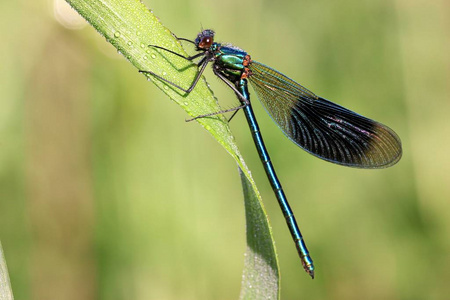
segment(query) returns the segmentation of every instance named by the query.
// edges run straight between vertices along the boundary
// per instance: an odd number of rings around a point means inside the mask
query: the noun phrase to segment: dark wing
[[[282,74],[253,60],[249,66],[251,72],[249,80],[266,110],[272,118],[289,138],[300,147],[321,159],[342,165],[361,168],[382,168],[390,166],[398,162],[402,154],[401,142],[396,133],[387,126],[353,112],[318,96]]]

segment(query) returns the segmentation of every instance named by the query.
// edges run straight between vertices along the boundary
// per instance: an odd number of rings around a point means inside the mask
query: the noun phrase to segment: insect
[[[251,133],[264,168],[288,226],[305,271],[314,279],[314,265],[301,233],[265,146],[250,100],[248,85],[249,81],[263,105],[270,116],[289,139],[307,152],[324,160],[345,166],[360,168],[385,168],[393,165],[400,160],[402,153],[401,141],[397,134],[387,126],[365,117],[318,96],[293,80],[273,69],[252,59],[248,53],[234,46],[215,42],[213,30],[207,29],[199,33],[194,41],[182,38],[177,38],[194,44],[198,53],[187,57],[165,48],[154,45],[149,46],[168,52],[192,62],[198,58],[198,72],[190,87],[186,89],[166,79],[151,71],[139,71],[157,78],[188,94],[194,89],[207,65],[212,62],[213,73],[233,90],[240,102],[239,106],[233,108],[198,116],[188,121],[234,111],[230,119],[240,110],[244,111]]]

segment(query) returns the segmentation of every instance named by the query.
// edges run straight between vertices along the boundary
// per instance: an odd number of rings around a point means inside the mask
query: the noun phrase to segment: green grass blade
[[[6,261],[4,256],[2,246],[0,241],[0,300],[11,300],[13,299],[13,295],[11,287],[7,268]]]
[[[279,295],[279,282],[278,263],[275,254],[274,242],[266,237],[272,236],[271,229],[265,212],[263,207],[259,205],[258,196],[249,180],[239,168],[242,183],[245,202],[245,208],[247,224],[247,249],[245,255],[245,262],[240,299],[247,299],[251,300],[256,299],[278,299]]]
[[[195,65],[183,59],[169,53],[147,46],[157,45],[184,55],[187,55],[178,40],[160,22],[146,6],[137,0],[65,0],[77,11],[129,61],[139,70],[151,70],[163,77],[183,87],[189,87],[197,72]],[[241,175],[245,198],[247,230],[247,250],[243,283],[241,293],[241,299],[273,299],[279,296],[279,276],[276,253],[272,235],[264,208],[259,193],[248,169],[238,150],[227,122],[222,115],[208,118],[202,118],[197,120],[225,149],[236,161],[242,171]],[[191,116],[196,116],[221,110],[209,87],[203,77],[194,90],[188,95],[152,77],[149,77],[156,85]]]

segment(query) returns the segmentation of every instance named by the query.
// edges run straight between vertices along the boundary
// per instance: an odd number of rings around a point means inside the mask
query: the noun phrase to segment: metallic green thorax
[[[240,79],[242,75],[245,70],[246,64],[250,59],[250,56],[243,50],[233,46],[218,44],[220,43],[214,43],[211,47],[215,54],[216,58],[215,63],[221,71],[231,82],[235,82]]]

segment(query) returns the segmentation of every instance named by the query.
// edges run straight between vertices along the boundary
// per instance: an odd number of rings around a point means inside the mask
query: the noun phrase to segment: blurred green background
[[[241,187],[236,164],[218,143],[197,124],[183,122],[187,115],[133,68],[111,45],[59,0],[35,1],[2,1],[0,5],[1,45],[0,100],[0,234],[16,299],[238,299],[245,248],[245,221]],[[448,299],[450,292],[450,149],[450,11],[447,1],[402,0],[390,1],[269,1],[143,0],[170,30],[181,37],[194,38],[202,27],[215,29],[218,41],[231,42],[249,52],[253,58],[279,70],[324,97],[390,126],[401,136],[405,153],[398,165],[388,169],[371,171],[345,168],[318,160],[301,150],[285,138],[254,97],[254,107],[274,164],[305,236],[317,268],[316,280],[311,281],[302,267],[258,157],[242,113],[231,122],[236,139],[258,185],[270,217],[280,261],[282,299]],[[208,70],[206,76],[223,108],[237,104],[234,94]]]

